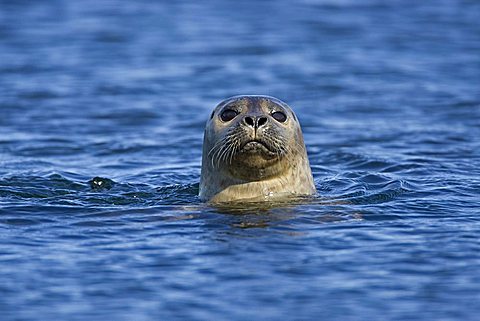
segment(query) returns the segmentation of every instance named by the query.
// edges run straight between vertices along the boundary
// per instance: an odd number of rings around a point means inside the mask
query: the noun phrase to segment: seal
[[[212,203],[220,203],[240,201],[250,201],[254,202],[315,194],[316,191],[299,122],[295,114],[287,104],[276,98],[268,96],[252,95],[243,95],[229,98],[218,104],[207,122],[204,135],[201,176],[199,192],[200,199]]]

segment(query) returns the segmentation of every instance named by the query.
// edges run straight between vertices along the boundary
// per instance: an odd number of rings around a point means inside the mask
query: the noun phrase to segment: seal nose
[[[250,126],[256,129],[266,124],[268,119],[266,118],[268,117],[258,116],[260,117],[250,116],[246,116],[244,119],[245,123]]]

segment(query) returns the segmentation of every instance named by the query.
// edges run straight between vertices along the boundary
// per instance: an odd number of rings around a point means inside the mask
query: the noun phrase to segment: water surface
[[[0,291],[0,310],[3,320],[261,320],[477,320],[480,300],[480,201],[480,41],[479,4],[475,1],[348,1],[309,0],[301,1],[206,1],[134,1],[0,1]],[[319,197],[313,201],[217,209],[202,203],[197,198],[204,124],[216,103],[235,94],[266,94],[278,97],[292,105],[301,121]],[[108,178],[107,188],[92,186],[93,177]]]

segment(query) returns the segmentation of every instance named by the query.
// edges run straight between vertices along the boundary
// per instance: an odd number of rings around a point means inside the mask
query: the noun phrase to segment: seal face
[[[260,201],[278,197],[310,195],[316,192],[299,122],[294,113],[289,106],[277,98],[266,96],[234,96],[223,101],[216,107],[206,125],[204,139],[202,161],[202,169],[199,195],[202,200],[213,202],[230,202],[240,200]]]

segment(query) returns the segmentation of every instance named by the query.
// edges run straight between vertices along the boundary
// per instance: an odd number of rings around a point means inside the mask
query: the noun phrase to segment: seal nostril
[[[260,117],[257,121],[257,127],[260,127],[264,125],[265,123],[266,125],[267,119],[266,117]]]
[[[254,121],[251,117],[247,116],[246,118],[245,116],[245,122],[250,126],[254,127]]]

